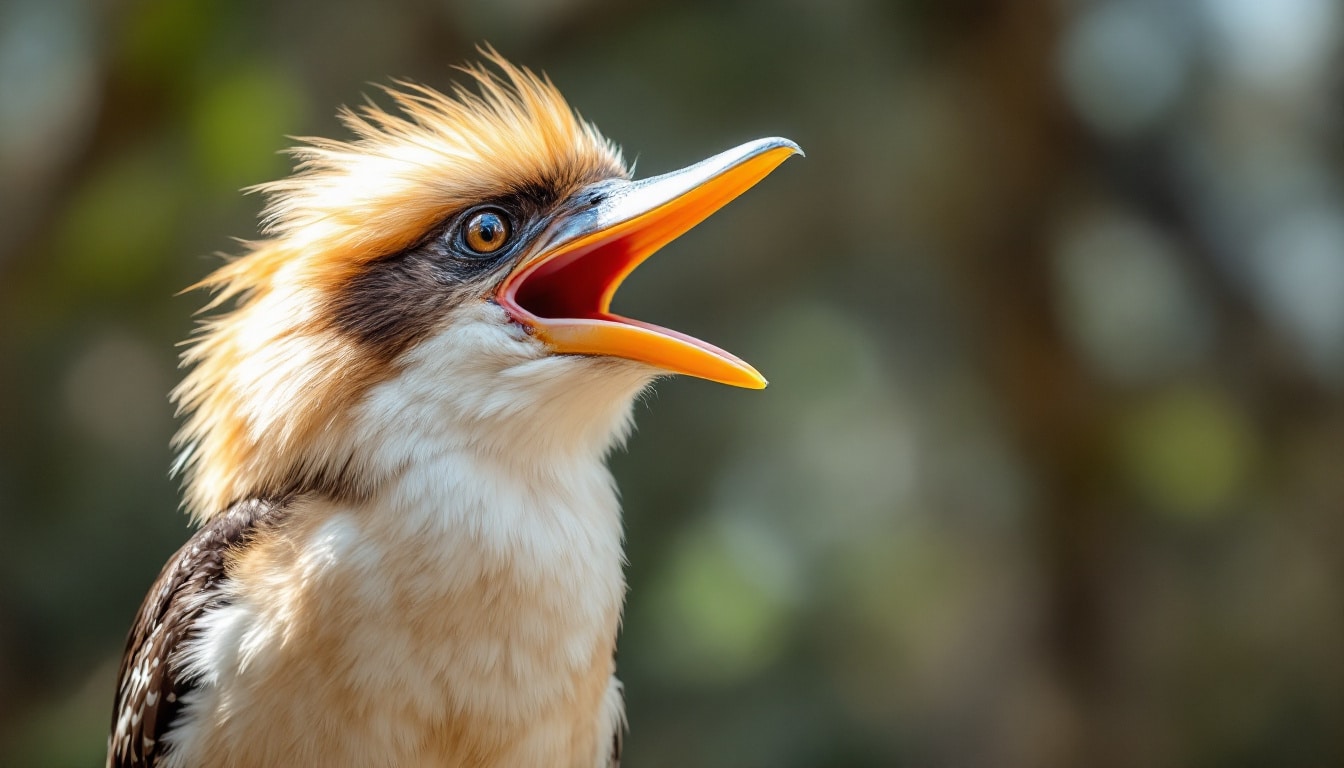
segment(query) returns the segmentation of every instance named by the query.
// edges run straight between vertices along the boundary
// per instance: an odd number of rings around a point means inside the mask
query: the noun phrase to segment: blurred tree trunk
[[[968,132],[977,144],[966,149],[978,162],[979,182],[959,209],[966,219],[949,253],[956,257],[951,273],[988,370],[984,372],[1035,480],[1034,532],[1046,588],[1042,632],[1055,703],[1048,723],[1034,723],[1024,764],[1047,766],[1105,766],[1117,762],[1101,730],[1106,646],[1100,605],[1116,539],[1109,535],[1102,409],[1105,397],[1069,348],[1053,313],[1051,247],[1059,204],[1077,170],[1082,144],[1067,116],[1057,85],[1058,20],[1056,2],[1028,0],[975,8],[975,21],[963,19],[970,31],[955,66],[966,82],[979,127]]]

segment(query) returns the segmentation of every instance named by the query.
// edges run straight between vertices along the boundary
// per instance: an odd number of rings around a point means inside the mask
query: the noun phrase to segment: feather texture
[[[356,138],[346,141],[311,138],[293,152],[300,164],[295,175],[255,188],[266,195],[265,238],[197,284],[214,292],[208,312],[236,302],[234,310],[205,319],[181,358],[190,371],[172,395],[180,413],[188,417],[174,441],[180,453],[174,467],[184,477],[184,507],[200,521],[242,498],[273,495],[293,485],[321,484],[355,494],[363,489],[347,470],[350,454],[317,448],[343,443],[320,438],[339,434],[345,426],[340,419],[372,384],[393,374],[385,359],[351,354],[331,311],[341,292],[374,261],[401,252],[467,205],[538,186],[562,196],[596,180],[629,176],[617,149],[577,115],[549,81],[486,51],[495,69],[464,67],[479,88],[478,94],[459,86],[449,95],[405,82],[386,90],[398,109],[389,112],[373,104],[341,114]]]
[[[130,632],[122,662],[109,742],[108,768],[152,768],[161,763],[168,744],[163,740],[183,707],[183,700],[195,683],[180,667],[180,648],[198,635],[201,616],[219,607],[220,581],[225,578],[226,560],[245,544],[259,529],[283,515],[283,505],[254,501],[236,505],[204,526],[170,559],[147,595]]]

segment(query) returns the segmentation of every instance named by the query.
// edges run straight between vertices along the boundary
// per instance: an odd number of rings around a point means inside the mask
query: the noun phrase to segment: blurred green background
[[[773,382],[759,394],[679,378],[638,407],[639,433],[613,461],[627,507],[631,592],[620,663],[630,702],[629,766],[1344,766],[1344,149],[1343,8],[1333,0],[692,1],[524,0],[353,2],[7,0],[0,8],[0,737],[0,766],[101,765],[116,666],[130,618],[162,562],[189,533],[168,470],[176,351],[202,295],[174,296],[253,234],[260,200],[236,190],[287,173],[286,135],[342,135],[333,113],[396,76],[446,88],[480,41],[550,76],[650,176],[762,135],[788,135],[809,152],[646,265],[620,294],[619,308],[718,342],[752,360]]]

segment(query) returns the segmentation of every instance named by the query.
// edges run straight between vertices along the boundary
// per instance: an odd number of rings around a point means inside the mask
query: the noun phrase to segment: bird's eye
[[[498,251],[509,239],[511,232],[508,220],[502,212],[494,209],[486,209],[472,213],[466,222],[463,232],[463,238],[467,247],[476,254],[489,254]]]

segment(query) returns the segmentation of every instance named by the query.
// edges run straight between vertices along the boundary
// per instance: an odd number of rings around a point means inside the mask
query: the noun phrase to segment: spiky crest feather
[[[181,358],[190,371],[171,396],[186,420],[174,440],[180,452],[174,469],[184,477],[184,506],[197,521],[207,519],[247,495],[320,487],[338,474],[359,475],[343,416],[369,386],[391,373],[388,364],[359,354],[335,332],[328,312],[331,297],[369,262],[407,248],[461,207],[536,182],[564,189],[604,178],[629,176],[617,148],[570,108],[548,79],[511,64],[489,48],[481,51],[494,68],[463,66],[480,92],[456,85],[450,95],[404,81],[384,89],[398,108],[391,113],[370,102],[358,110],[342,109],[340,119],[356,136],[350,141],[309,138],[291,153],[299,162],[293,176],[255,187],[269,198],[262,222],[265,238],[197,284],[215,294],[202,311],[215,310],[232,301],[234,309],[204,320]]]

